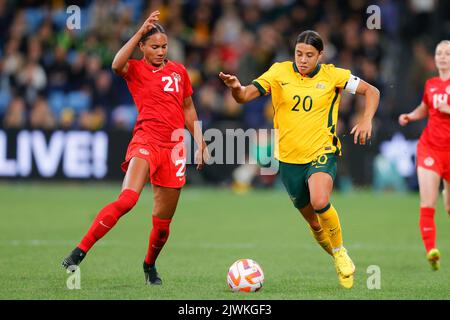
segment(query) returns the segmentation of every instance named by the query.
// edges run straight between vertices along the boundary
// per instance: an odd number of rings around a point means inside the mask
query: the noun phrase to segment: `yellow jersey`
[[[274,108],[274,128],[278,130],[275,148],[275,158],[283,162],[297,164],[305,164],[317,159],[321,155],[325,153],[334,153],[341,156],[341,144],[336,134],[336,127],[338,116],[338,109],[341,93],[349,80],[351,74],[350,70],[338,68],[331,64],[318,64],[312,72],[305,76],[300,73],[295,63],[288,61],[273,64],[270,69],[252,82],[258,89],[262,95],[271,94]]]

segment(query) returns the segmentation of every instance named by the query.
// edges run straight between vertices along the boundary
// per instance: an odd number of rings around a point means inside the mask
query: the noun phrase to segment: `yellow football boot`
[[[337,273],[340,285],[345,288],[348,289],[352,288],[354,279],[353,275],[346,277],[342,276],[338,271]]]
[[[427,254],[427,259],[429,262],[433,271],[436,271],[440,269],[440,253],[438,249],[434,248],[435,249],[431,249]]]
[[[350,258],[347,253],[346,249],[343,247],[338,251],[333,253],[336,269],[342,276],[347,277],[351,275],[355,272],[355,266]]]
[[[355,266],[350,258],[347,253],[346,249],[343,246],[341,249],[333,254],[336,270],[339,280],[340,284],[345,288],[351,288],[353,285],[353,279],[354,281],[353,275],[355,271]]]

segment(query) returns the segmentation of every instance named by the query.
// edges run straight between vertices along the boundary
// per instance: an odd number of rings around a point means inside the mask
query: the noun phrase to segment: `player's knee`
[[[311,204],[315,211],[316,211],[320,210],[324,208],[328,205],[330,200],[328,196],[324,195],[319,196],[311,197]]]
[[[116,202],[116,205],[119,210],[122,214],[124,214],[131,210],[136,204],[139,198],[139,193],[133,190],[129,189],[126,189],[121,192]]]

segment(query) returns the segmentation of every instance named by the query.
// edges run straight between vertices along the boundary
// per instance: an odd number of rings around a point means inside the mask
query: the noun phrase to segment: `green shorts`
[[[335,180],[337,168],[337,162],[336,155],[332,154],[323,154],[313,161],[306,164],[294,164],[279,162],[280,175],[283,183],[295,207],[301,209],[310,203],[310,194],[308,186],[308,180],[311,175],[318,172],[329,173],[333,180]]]

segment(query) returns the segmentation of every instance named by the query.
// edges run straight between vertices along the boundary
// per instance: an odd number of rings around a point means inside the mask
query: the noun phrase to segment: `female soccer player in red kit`
[[[440,254],[436,246],[436,229],[434,219],[436,204],[439,194],[440,183],[442,178],[444,185],[444,197],[445,209],[450,215],[450,89],[450,41],[446,40],[439,43],[436,48],[435,55],[435,62],[440,76],[429,79],[426,83],[422,102],[415,110],[407,114],[400,114],[399,119],[400,125],[404,126],[413,121],[421,120],[428,116],[428,123],[421,136],[417,148],[417,170],[420,193],[420,230],[427,253],[427,258],[433,270],[438,270],[440,266]]]
[[[161,284],[162,282],[155,268],[155,260],[169,237],[171,221],[176,209],[181,189],[185,182],[185,172],[186,160],[182,143],[182,138],[177,140],[172,138],[173,133],[184,129],[185,125],[192,134],[199,148],[195,156],[198,170],[203,167],[203,155],[207,155],[207,150],[201,134],[200,125],[196,129],[197,114],[191,97],[192,88],[185,66],[167,59],[167,37],[163,28],[157,22],[160,11],[154,11],[138,31],[117,53],[112,64],[113,71],[125,79],[138,110],[138,117],[122,168],[126,173],[124,178],[121,192],[117,200],[104,207],[98,214],[90,228],[79,244],[63,262],[65,268],[79,264],[93,245],[111,229],[123,215],[130,211],[138,201],[139,195],[149,179],[153,187],[153,196],[154,200],[152,214],[153,227],[150,234],[148,250],[144,260],[144,273],[147,284]],[[144,58],[139,60],[129,59],[138,44]]]

